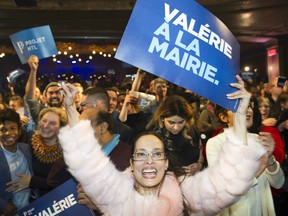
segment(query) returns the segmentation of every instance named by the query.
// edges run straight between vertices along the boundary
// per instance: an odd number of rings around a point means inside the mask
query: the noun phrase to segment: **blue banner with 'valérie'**
[[[169,81],[192,91],[222,106],[235,112],[238,108],[239,100],[228,100],[225,95],[237,90],[229,85],[236,82],[235,76],[240,72],[239,60],[240,52],[239,44],[227,27],[215,16],[196,2],[191,0],[138,0],[135,6],[119,46],[115,57],[120,60],[152,73]]]
[[[40,59],[49,57],[57,54],[57,50],[53,36],[51,31],[50,26],[46,25],[47,26],[43,26],[32,28],[18,32],[12,35],[10,35],[10,38],[15,49],[22,63],[22,64],[27,63],[28,59],[31,55],[35,55]]]
[[[61,185],[42,197],[31,203],[29,206],[25,207],[18,212],[18,216],[54,216],[58,215],[65,216],[95,216],[92,210],[89,209],[86,205],[82,205],[78,204],[77,197],[77,184],[74,179],[70,179]]]

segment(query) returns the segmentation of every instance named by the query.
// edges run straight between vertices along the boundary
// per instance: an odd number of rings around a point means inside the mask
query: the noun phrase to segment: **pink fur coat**
[[[192,208],[198,211],[191,215],[213,215],[219,212],[224,208],[236,202],[250,187],[254,176],[259,166],[259,159],[265,152],[261,145],[255,144],[252,146],[240,144],[237,140],[232,131],[227,131],[228,142],[224,145],[219,158],[222,158],[212,166],[203,171],[193,176],[176,179],[172,173],[166,175],[162,186],[159,195],[144,196],[138,193],[134,188],[134,179],[132,174],[128,169],[124,172],[119,172],[102,151],[100,146],[94,136],[94,131],[90,125],[90,121],[86,120],[80,122],[72,128],[68,126],[60,130],[59,139],[63,149],[65,161],[71,173],[81,184],[86,193],[105,215],[118,216],[175,216],[182,215],[183,207],[183,196],[188,201]]]

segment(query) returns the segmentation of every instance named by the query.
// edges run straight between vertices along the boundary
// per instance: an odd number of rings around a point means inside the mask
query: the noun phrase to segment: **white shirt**
[[[247,193],[241,197],[239,201],[232,205],[224,209],[218,216],[240,216],[244,215],[251,216],[275,216],[274,206],[271,192],[270,185],[276,188],[280,188],[283,184],[284,180],[284,176],[282,171],[277,161],[277,169],[274,173],[270,173],[267,168],[259,177],[254,179],[254,183]],[[209,167],[216,162],[218,158],[220,152],[224,143],[228,141],[225,133],[222,133],[208,140],[206,148],[207,157]],[[248,133],[247,136],[248,142],[248,146],[254,144],[258,136],[257,134]]]

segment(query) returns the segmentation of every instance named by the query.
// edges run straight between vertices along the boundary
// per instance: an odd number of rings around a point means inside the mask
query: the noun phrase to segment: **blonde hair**
[[[261,103],[267,103],[269,106],[270,108],[272,104],[271,103],[269,99],[264,97],[262,97],[258,99],[258,105],[260,106]]]
[[[67,115],[65,111],[63,109],[55,107],[48,107],[43,109],[42,109],[38,116],[38,121],[40,121],[46,113],[51,112],[52,112],[58,115],[59,116],[60,126],[61,127],[63,127],[67,125],[68,121]]]

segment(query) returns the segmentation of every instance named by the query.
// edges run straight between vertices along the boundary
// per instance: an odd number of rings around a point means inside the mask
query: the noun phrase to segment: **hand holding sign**
[[[28,60],[28,64],[31,70],[32,71],[36,72],[38,68],[39,64],[39,60],[37,56],[33,55],[31,55]]]
[[[84,191],[81,185],[79,183],[77,187],[78,199],[78,203],[82,205],[86,205],[89,208],[93,210],[98,210],[97,206],[94,204]]]
[[[233,100],[241,98],[241,100],[238,107],[237,112],[237,113],[241,114],[246,115],[246,111],[248,107],[250,100],[251,94],[248,92],[247,91],[244,86],[244,82],[240,76],[238,75],[236,76],[238,83],[232,83],[231,86],[237,88],[238,90],[232,93],[227,94],[227,98],[230,100]]]

